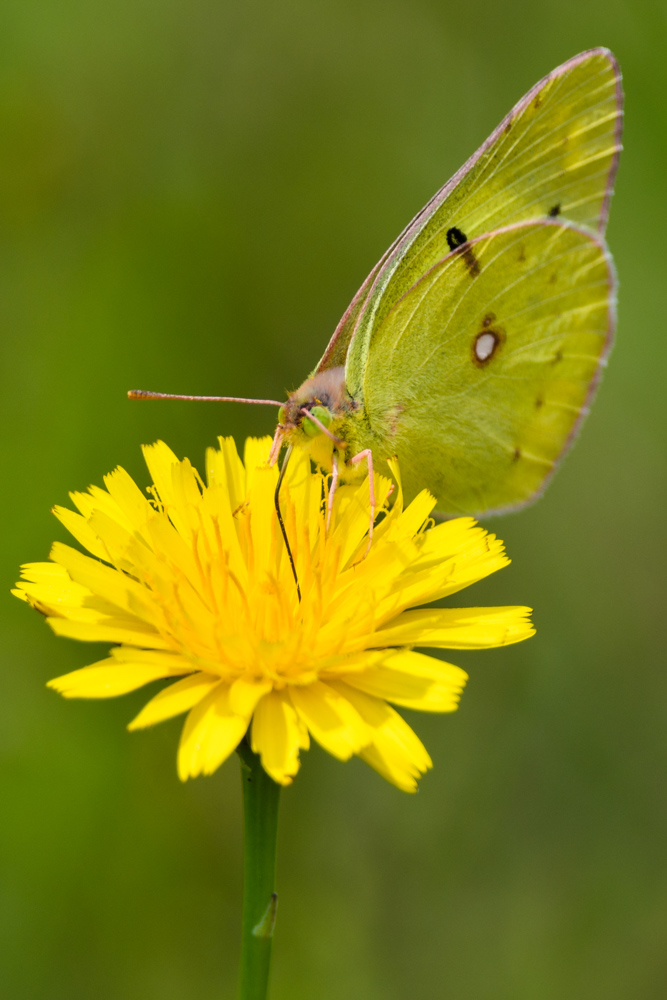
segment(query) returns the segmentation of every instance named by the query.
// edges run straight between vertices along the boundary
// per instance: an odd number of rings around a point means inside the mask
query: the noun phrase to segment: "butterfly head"
[[[339,434],[342,419],[355,405],[345,390],[344,368],[340,366],[316,373],[291,394],[279,412],[276,442],[291,444],[298,444],[310,452],[315,461],[326,466],[330,464],[330,458],[333,447],[344,448],[345,444]],[[275,448],[271,455],[277,457]]]

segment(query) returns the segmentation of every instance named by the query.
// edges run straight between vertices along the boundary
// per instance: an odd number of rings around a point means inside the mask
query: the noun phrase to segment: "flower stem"
[[[244,815],[244,882],[240,987],[239,1000],[265,1000],[267,994],[273,933],[276,913],[275,872],[277,827],[280,786],[270,778],[261,765],[260,759],[244,739],[237,749],[241,762]]]

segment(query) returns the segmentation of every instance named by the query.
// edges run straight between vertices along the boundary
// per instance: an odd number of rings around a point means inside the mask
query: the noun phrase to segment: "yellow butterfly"
[[[515,106],[489,138],[404,230],[362,285],[342,319],[315,371],[281,408],[273,452],[274,460],[282,444],[304,447],[322,467],[333,469],[331,503],[338,475],[349,476],[367,458],[373,503],[372,467],[388,475],[387,460],[398,458],[406,500],[426,486],[438,500],[437,509],[445,514],[486,514],[520,507],[539,493],[582,422],[611,344],[615,319],[615,274],[604,236],[621,143],[622,92],[618,65],[609,50],[597,48],[578,55],[547,75]],[[165,395],[133,392],[134,399]]]

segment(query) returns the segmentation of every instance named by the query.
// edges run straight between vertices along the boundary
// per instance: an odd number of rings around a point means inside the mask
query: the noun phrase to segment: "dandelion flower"
[[[53,512],[89,555],[56,541],[48,562],[27,564],[15,594],[42,612],[55,634],[81,640],[114,643],[108,658],[48,682],[65,697],[100,698],[122,695],[159,679],[175,680],[150,699],[128,728],[138,729],[187,712],[177,755],[180,779],[214,772],[246,736],[267,773],[279,784],[290,785],[311,737],[341,761],[357,754],[397,787],[414,792],[419,778],[432,764],[426,749],[393,705],[433,712],[454,712],[467,677],[462,669],[413,648],[461,649],[495,647],[520,641],[533,634],[528,608],[419,608],[456,592],[508,564],[502,543],[466,517],[435,525],[428,520],[435,500],[425,491],[404,509],[400,492],[389,510],[390,480],[378,478],[375,486],[381,515],[365,559],[370,507],[368,481],[338,490],[328,531],[324,506],[325,481],[304,455],[294,454],[281,491],[281,506],[301,592],[300,600],[274,508],[277,469],[267,464],[270,439],[248,439],[242,464],[232,438],[220,439],[218,449],[208,449],[206,485],[187,459],[180,461],[162,441],[143,449],[153,483],[147,497],[121,467],[105,477],[106,490],[96,487],[70,496],[79,513],[58,506]]]

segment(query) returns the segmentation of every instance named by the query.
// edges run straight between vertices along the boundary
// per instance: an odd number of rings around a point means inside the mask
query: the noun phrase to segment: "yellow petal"
[[[17,585],[19,592],[15,595],[42,610],[45,605],[48,609],[47,614],[58,616],[69,612],[74,609],[81,609],[83,601],[92,595],[89,589],[73,582],[64,568],[52,562],[24,564],[21,568],[22,579]],[[91,620],[95,620],[99,615],[94,614],[86,616]]]
[[[61,506],[56,506],[51,510],[54,514],[75,539],[97,558],[109,562],[109,554],[106,548],[92,529],[88,522],[82,515]]]
[[[249,720],[232,712],[228,703],[229,687],[222,682],[199,702],[190,712],[186,720],[180,740],[178,756],[178,774],[182,780],[202,774],[212,774],[235,749],[246,732]]]
[[[391,520],[386,537],[387,541],[393,541],[406,538],[411,538],[419,532],[435,506],[437,500],[426,490],[422,490],[400,515]]]
[[[291,686],[290,697],[298,714],[314,737],[328,752],[342,760],[347,760],[369,742],[370,738],[367,728],[358,713],[348,700],[329,684],[317,682],[306,686]]]
[[[192,547],[166,516],[152,518],[145,526],[145,534],[155,552],[159,553],[163,560],[171,564],[171,568],[178,572],[171,575],[177,578],[180,573],[189,582],[195,593],[201,590],[201,574],[194,555]]]
[[[105,484],[110,495],[118,505],[127,520],[135,530],[139,530],[154,513],[153,509],[147,497],[141,491],[129,474],[121,467],[117,467],[113,472],[104,477]]]
[[[127,575],[75,550],[69,546],[57,542],[52,545],[51,558],[65,568],[73,580],[122,610],[137,614],[149,622],[155,617],[156,611],[149,591],[138,582]]]
[[[182,500],[183,493],[179,486],[179,467],[181,463],[171,449],[161,440],[152,445],[143,447],[143,455],[165,512],[178,531],[186,537],[190,535],[188,512],[179,508],[179,500]]]
[[[245,442],[243,463],[245,467],[245,495],[249,493],[252,487],[256,470],[267,468],[268,459],[272,441],[271,437],[265,436],[260,438],[248,437]],[[278,474],[277,466],[271,466],[274,489]]]
[[[533,635],[535,631],[528,618],[532,609],[525,607],[441,609],[410,611],[403,612],[395,621],[369,638],[367,648],[376,648],[381,646],[412,645],[423,647],[472,649],[497,647],[519,642]]]
[[[125,643],[151,649],[170,649],[169,642],[157,633],[149,630],[149,626],[136,620],[126,619],[110,619],[94,623],[78,621],[64,618],[50,617],[46,619],[55,634],[83,641]]]
[[[143,663],[160,667],[163,671],[165,677],[172,675],[176,676],[184,673],[196,671],[199,665],[194,665],[191,660],[175,652],[166,652],[123,645],[115,647],[110,651],[112,657],[120,662]]]
[[[341,546],[341,567],[352,563],[364,553],[367,543],[367,536],[370,524],[370,497],[368,476],[359,487],[340,487],[334,508],[334,514],[332,539]],[[383,508],[393,484],[390,479],[375,474],[376,514]]]
[[[361,672],[382,664],[391,656],[402,651],[382,649],[378,650],[366,650],[351,654],[346,654],[328,659],[322,663],[320,677],[326,681],[330,678],[337,679],[342,679],[343,675]]]
[[[149,701],[135,718],[128,724],[128,730],[135,730],[153,725],[189,710],[206,696],[216,685],[220,684],[220,678],[209,674],[197,673],[174,683],[165,688]]]
[[[166,511],[179,532],[191,542],[192,532],[197,530],[199,526],[197,510],[201,502],[201,479],[187,458],[171,466],[173,506]]]
[[[335,682],[336,689],[353,704],[367,725],[371,736],[371,743],[359,752],[359,756],[389,781],[404,791],[411,792],[416,791],[418,778],[433,765],[424,746],[412,730],[396,711],[384,702],[340,682]]]
[[[155,680],[165,678],[164,666],[141,663],[119,663],[116,659],[111,658],[50,680],[47,685],[68,698],[104,698],[118,696],[135,690]]]
[[[240,677],[231,684],[229,695],[229,703],[231,710],[242,716],[250,717],[257,704],[272,688],[272,682],[268,680],[264,681],[256,681]]]
[[[302,524],[308,528],[310,544],[317,537],[320,527],[323,523],[322,512],[323,478],[311,472],[311,462],[307,452],[300,449],[293,453],[288,464],[283,485],[286,502],[292,505],[298,513],[298,517]],[[281,503],[283,498],[281,492]]]
[[[278,784],[290,785],[299,768],[299,749],[303,744],[302,731],[297,714],[286,693],[272,691],[260,700],[254,713],[251,732],[251,746],[254,752],[260,755],[263,768]]]
[[[97,486],[91,485],[86,493],[78,492],[69,493],[71,499],[84,518],[88,519],[95,512],[102,511],[108,515],[111,519],[115,520],[129,531],[132,530],[132,526],[116,502],[107,491]]]
[[[123,525],[102,511],[94,511],[87,523],[93,533],[100,541],[106,553],[105,560],[112,563],[118,568],[133,541],[133,534]],[[135,568],[130,567],[130,571]]]
[[[250,514],[250,524],[252,539],[252,550],[251,567],[255,581],[262,583],[265,575],[270,574],[275,577],[277,570],[277,558],[278,552],[275,519],[274,493],[277,480],[276,467],[261,467],[253,469],[252,481],[249,490]]]
[[[398,650],[387,658],[385,662],[362,671],[356,671],[346,674],[341,670],[339,676],[340,680],[372,696],[412,709],[434,712],[450,712],[456,710],[467,676],[465,672],[456,666],[411,650]]]
[[[170,505],[174,502],[172,491],[172,482],[171,469],[174,464],[178,464],[179,460],[172,450],[163,441],[158,441],[151,445],[143,446],[142,451],[153,482],[157,489],[163,504]]]
[[[460,518],[435,527],[419,536],[415,552],[411,556],[405,549],[405,570],[400,574],[383,572],[387,583],[385,594],[378,593],[377,616],[378,627],[406,608],[433,601],[452,594],[507,565],[509,561],[505,555],[503,543],[478,526],[472,518]],[[408,542],[404,538],[402,547]]]
[[[235,441],[232,437],[218,437],[219,450],[208,448],[206,454],[206,463],[207,477],[209,485],[222,488],[229,496],[232,513],[246,500],[245,475],[245,470],[238,454]]]

